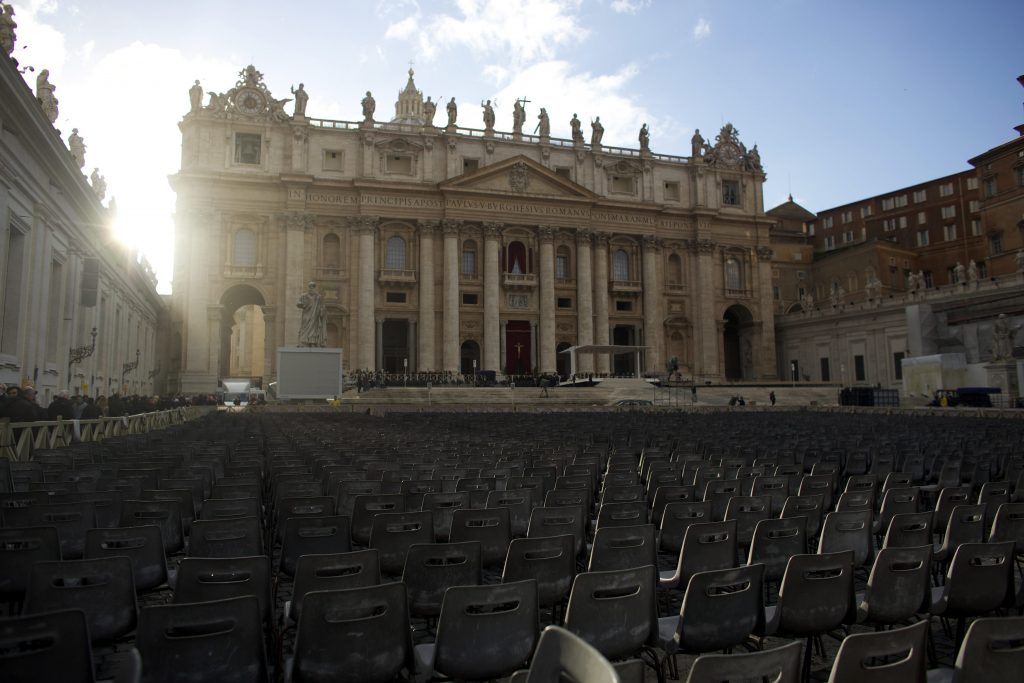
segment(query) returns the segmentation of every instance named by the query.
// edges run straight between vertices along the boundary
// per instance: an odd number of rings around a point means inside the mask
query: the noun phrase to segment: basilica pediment
[[[520,155],[496,163],[466,174],[452,178],[440,184],[439,189],[443,191],[470,191],[512,195],[549,197],[569,199],[598,199],[598,195],[526,157]]]

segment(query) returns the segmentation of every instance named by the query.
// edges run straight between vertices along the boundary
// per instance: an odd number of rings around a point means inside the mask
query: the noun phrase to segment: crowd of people
[[[195,405],[217,405],[218,399],[214,394],[193,396],[179,395],[168,397],[137,395],[123,396],[116,392],[109,396],[101,395],[96,397],[76,395],[70,397],[68,391],[59,391],[50,403],[45,407],[39,403],[36,389],[31,386],[4,385],[0,382],[0,419],[6,418],[15,423],[79,419],[88,420],[104,417],[119,417]]]

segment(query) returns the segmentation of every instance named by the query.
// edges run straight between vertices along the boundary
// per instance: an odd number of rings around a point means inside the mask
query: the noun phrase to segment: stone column
[[[483,227],[484,239],[483,249],[484,253],[484,329],[483,370],[490,370],[500,372],[504,363],[500,350],[504,336],[499,323],[500,299],[500,267],[499,260],[501,224],[495,223],[485,223]]]
[[[593,302],[595,319],[594,328],[594,343],[598,345],[608,345],[609,341],[608,252],[608,242],[610,235],[605,232],[596,232],[595,237],[596,243],[594,251],[594,298]],[[610,373],[610,357],[606,354],[599,354],[596,358],[596,373],[606,374]]]
[[[539,347],[538,322],[531,322],[531,359],[532,371],[535,373],[539,372]]]
[[[721,369],[719,348],[721,335],[719,328],[720,317],[716,312],[716,296],[718,289],[715,285],[715,258],[716,242],[706,238],[699,238],[693,245],[697,254],[697,292],[701,293],[698,299],[699,347],[695,355],[697,374],[704,378],[715,379],[721,377]],[[701,220],[698,226],[709,228],[709,221]]]
[[[220,368],[221,341],[223,306],[219,304],[207,304],[207,324],[210,331],[208,351],[208,365],[215,379],[219,376],[225,377],[230,376],[230,367]],[[116,383],[119,388],[122,381],[122,360],[114,364],[116,375],[112,372],[112,376],[116,378]]]
[[[263,363],[264,367],[263,376],[265,381],[263,388],[265,391],[269,382],[276,378],[276,352],[279,345],[276,336],[275,324],[276,320],[276,311],[275,307],[265,305],[262,309],[264,324],[264,359]],[[348,361],[346,358],[346,365]]]
[[[436,369],[435,338],[435,304],[434,237],[440,224],[438,220],[419,220],[420,244],[419,273],[419,328],[417,338],[419,371],[431,371]]]
[[[375,246],[377,217],[362,216],[353,220],[359,246],[357,331],[358,337],[357,350],[358,360],[356,369],[375,370],[375,281]]]
[[[375,362],[373,367],[377,369],[383,369],[383,320],[379,319],[375,319]]]
[[[459,278],[459,232],[462,221],[446,219],[443,223],[444,238],[443,273],[443,370],[458,372],[460,368]]]
[[[286,230],[286,247],[284,273],[285,280],[284,307],[285,333],[284,345],[289,346],[297,346],[302,311],[297,305],[299,299],[306,290],[308,281],[305,271],[305,236],[307,229],[312,229],[312,216],[292,211],[283,217]]]
[[[417,366],[416,341],[417,323],[415,319],[408,322],[407,343],[408,361],[407,372],[415,372]]]
[[[507,356],[506,341],[507,343],[507,320],[500,320],[500,342],[499,359],[500,357],[499,367],[503,367]]]
[[[216,388],[216,378],[209,364],[209,338],[219,332],[219,328],[211,329],[208,322],[207,306],[210,302],[210,275],[211,261],[214,257],[211,250],[207,248],[205,236],[216,233],[214,224],[215,216],[212,212],[195,210],[179,213],[177,229],[187,236],[188,253],[181,256],[187,261],[183,269],[187,276],[185,283],[185,335],[180,383],[182,392],[209,392]],[[93,361],[92,374],[97,375],[103,369],[108,377],[113,374],[112,365],[101,361],[104,352],[112,346],[113,339],[109,335],[114,315],[108,315],[104,327],[100,329],[96,355]],[[90,381],[90,393],[96,396],[96,389]],[[101,393],[105,393],[108,387],[105,378]],[[100,303],[98,298],[96,309],[98,320]],[[110,312],[114,310],[113,305],[108,303]]]
[[[539,344],[540,372],[553,372],[557,369],[555,354],[555,313],[553,228],[546,226],[541,226],[538,230],[540,246],[539,253],[539,268],[540,274],[539,291],[540,335]]]
[[[658,268],[661,246],[656,236],[646,234],[643,238],[643,261],[642,265],[643,275],[643,297],[644,319],[646,354],[646,371],[651,372],[661,372],[663,368],[662,358],[663,334],[663,317],[660,310],[663,296]]]
[[[757,247],[756,254],[757,258],[753,267],[758,279],[759,292],[756,293],[760,301],[757,317],[761,323],[759,345],[754,359],[755,365],[755,376],[767,379],[777,379],[777,367],[774,341],[775,337],[774,326],[771,261],[774,251],[769,247]]]
[[[592,263],[591,247],[592,233],[588,230],[578,230],[577,235],[577,293],[578,345],[589,345],[594,343],[593,294]],[[579,354],[577,361],[577,373],[584,374],[594,372],[594,355],[589,353]]]

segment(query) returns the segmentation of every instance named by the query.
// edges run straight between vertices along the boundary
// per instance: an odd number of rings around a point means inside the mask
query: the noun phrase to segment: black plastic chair
[[[61,559],[65,560],[80,559],[84,554],[85,534],[88,529],[95,528],[95,507],[93,503],[85,502],[42,504],[32,504],[26,507],[1,507],[0,512],[5,527],[56,527],[60,539]]]
[[[344,553],[316,555],[302,555],[297,559],[291,600],[285,603],[284,616],[286,620],[297,621],[305,594],[313,591],[338,590],[376,585],[380,584],[380,573],[378,552],[372,548]]]
[[[659,519],[658,551],[677,556],[681,549],[687,528],[692,524],[712,522],[711,501],[686,501],[666,504]]]
[[[660,572],[658,586],[662,589],[684,589],[693,575],[699,572],[736,567],[738,548],[736,534],[737,525],[735,520],[690,525],[686,532],[675,569],[667,571]]]
[[[408,550],[402,580],[406,586],[410,615],[430,620],[439,616],[445,591],[452,586],[467,585],[477,585],[481,583],[481,569],[480,544],[477,540],[458,543],[413,544]]]
[[[279,566],[281,572],[288,576],[294,576],[297,562],[302,555],[347,553],[351,550],[349,518],[342,516],[310,517],[304,516],[293,516],[285,522],[282,538],[282,545]]]
[[[594,537],[588,564],[588,572],[626,569],[657,564],[657,550],[655,544],[655,530],[652,524],[630,527],[607,527],[598,530]]]
[[[410,674],[414,671],[413,653],[404,583],[400,582],[342,590],[314,591],[305,595],[296,633],[294,658],[288,662],[286,680],[295,683],[384,683],[396,679],[404,670]]]
[[[447,542],[450,537],[454,512],[459,509],[470,509],[470,498],[468,492],[443,492],[423,494],[421,506],[423,510],[431,510],[434,530],[434,541],[439,542]]]
[[[933,521],[933,512],[919,512],[917,513],[905,513],[893,515],[883,540],[883,548],[898,547],[919,547],[925,545],[932,545],[933,541],[932,525]]]
[[[269,679],[262,632],[259,601],[253,596],[240,596],[227,599],[190,603],[149,606],[140,610],[136,642],[143,664],[143,682],[150,683],[267,683]]]
[[[206,521],[213,520],[232,519],[246,517],[259,517],[261,513],[259,501],[255,496],[247,498],[221,499],[208,499],[204,501],[199,513],[199,519]]]
[[[967,543],[959,545],[949,564],[944,585],[932,589],[931,615],[957,619],[956,640],[957,647],[963,641],[966,619],[975,616],[983,616],[1001,607],[1013,593],[1012,570],[1014,546],[1012,541],[991,543]]]
[[[270,560],[265,556],[224,558],[186,558],[181,561],[177,573],[172,602],[176,604],[220,600],[242,596],[254,596],[259,601],[261,618],[269,624],[273,604],[270,597],[271,583]]]
[[[459,586],[450,588],[445,594],[434,643],[415,645],[418,674],[430,677],[436,673],[455,679],[494,679],[507,676],[527,663],[535,648],[539,633],[537,594],[535,581],[528,580],[514,583],[479,586]]]
[[[928,675],[928,683],[972,683],[976,681],[1007,681],[1018,680],[1024,668],[1024,648],[1020,645],[1024,638],[1024,617],[977,618],[973,621],[967,631],[953,668],[930,671]]]
[[[32,568],[24,605],[24,613],[29,614],[69,609],[81,609],[86,615],[92,644],[113,642],[129,634],[136,625],[136,599],[131,560],[123,555],[96,559],[35,563]]]
[[[40,561],[61,561],[60,541],[57,529],[53,527],[15,527],[13,528],[0,528],[0,599],[20,603],[24,597],[33,564]]]
[[[501,580],[507,583],[533,578],[537,583],[538,601],[541,608],[555,607],[564,601],[568,596],[576,570],[574,538],[570,534],[555,536],[514,539],[510,542]]]
[[[122,503],[120,527],[157,525],[160,529],[165,552],[169,555],[180,551],[184,545],[184,535],[182,517],[179,501],[174,500],[124,500]]]
[[[862,683],[866,681],[873,683],[926,683],[926,644],[928,636],[928,621],[921,621],[908,627],[871,633],[852,634],[843,639],[832,667],[828,683]]]
[[[491,509],[459,509],[454,512],[450,537],[450,542],[457,543],[468,541],[479,541],[481,548],[481,561],[484,567],[492,567],[500,565],[504,562],[511,539],[510,517],[508,508],[493,508]]]
[[[854,552],[854,567],[868,566],[874,558],[874,540],[872,530],[872,513],[868,510],[844,512],[831,512],[826,515],[822,528],[818,546],[818,554],[835,553],[848,550]]]
[[[915,615],[928,612],[931,602],[931,594],[929,580],[931,569],[932,545],[913,548],[884,548],[878,552],[870,572],[864,593],[858,595],[857,622],[879,626],[890,626],[910,621]]]
[[[403,570],[408,549],[411,545],[431,543],[434,537],[431,511],[415,512],[379,513],[374,517],[370,537],[370,547],[377,549],[379,553],[381,574],[389,576],[400,576]]]
[[[198,520],[194,523],[189,541],[187,555],[194,558],[220,558],[249,557],[263,554],[263,542],[261,525],[258,517],[241,517],[210,520]]]
[[[399,493],[391,494],[364,494],[355,496],[351,513],[351,530],[353,543],[368,547],[373,526],[373,519],[377,514],[386,513],[400,513],[405,511],[405,496]],[[338,514],[347,514],[339,504]]]
[[[755,527],[748,556],[748,564],[759,564],[765,564],[764,583],[780,583],[790,556],[807,553],[806,517],[792,517],[786,518],[760,520]]]
[[[574,557],[580,557],[585,549],[587,520],[580,506],[565,506],[561,507],[538,507],[533,510],[527,530],[527,538],[555,536],[566,534],[572,535],[574,540]]]
[[[801,683],[801,642],[795,641],[778,648],[751,653],[737,654],[705,654],[696,659],[686,679],[686,683],[725,683],[738,680],[766,680],[775,683]]]
[[[68,609],[0,619],[0,675],[6,683],[39,683],[59,680],[63,683],[94,683],[93,660],[85,611],[78,609]]]
[[[146,593],[167,585],[168,573],[160,527],[152,525],[109,529],[99,528],[86,531],[85,558],[89,559],[102,557],[127,556],[131,560],[135,587],[137,593]]]

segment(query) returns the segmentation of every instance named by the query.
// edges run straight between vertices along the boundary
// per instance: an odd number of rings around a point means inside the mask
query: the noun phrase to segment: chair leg
[[[803,666],[802,679],[803,683],[810,683],[811,659],[812,655],[811,650],[813,643],[813,638],[808,638],[806,643]]]

